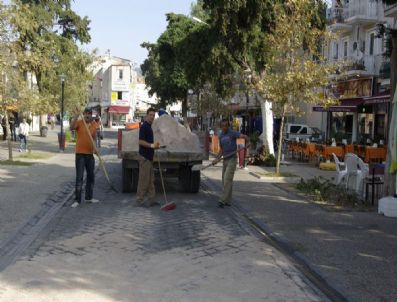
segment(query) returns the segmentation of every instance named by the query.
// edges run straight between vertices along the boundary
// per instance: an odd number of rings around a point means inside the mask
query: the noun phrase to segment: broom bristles
[[[160,208],[160,210],[165,211],[167,211],[172,210],[176,208],[176,204],[174,202],[170,202],[166,204]]]

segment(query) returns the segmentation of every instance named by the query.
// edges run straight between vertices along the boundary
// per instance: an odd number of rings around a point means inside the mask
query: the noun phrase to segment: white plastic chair
[[[347,172],[346,168],[344,163],[339,161],[339,160],[335,153],[332,153],[333,158],[336,165],[336,170],[337,174],[335,180],[335,184],[338,185],[342,182],[342,180],[346,178]]]
[[[349,185],[351,177],[355,177],[356,182],[355,183],[355,189],[357,193],[357,184],[358,178],[362,177],[361,176],[361,172],[358,168],[358,161],[359,157],[355,154],[351,153],[347,153],[344,158],[344,160],[346,167],[347,172],[346,179],[346,188],[349,188]]]
[[[364,161],[360,158],[358,158],[358,162],[359,172],[362,172],[360,173],[359,173],[356,179],[356,191],[362,195],[365,199],[364,180],[368,175],[369,177],[369,168],[368,164],[364,163]]]

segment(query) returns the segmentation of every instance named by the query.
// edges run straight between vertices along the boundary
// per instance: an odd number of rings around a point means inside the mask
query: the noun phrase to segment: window
[[[302,131],[301,129],[300,134],[307,134],[307,127],[302,127]]]
[[[348,41],[344,41],[344,42],[343,46],[344,44],[343,54],[345,58],[347,57],[348,53]]]
[[[122,80],[123,78],[123,70],[119,69],[121,70],[117,70],[119,71],[119,79]]]
[[[117,98],[118,100],[122,100],[122,93],[123,92],[119,91],[117,93]]]
[[[291,126],[290,129],[290,133],[298,133],[301,128],[301,126]]]
[[[373,55],[374,53],[374,47],[375,37],[375,33],[371,33],[370,36],[369,51],[369,55]]]
[[[338,58],[339,46],[337,42],[335,42],[334,45],[334,53],[333,57],[336,61]]]

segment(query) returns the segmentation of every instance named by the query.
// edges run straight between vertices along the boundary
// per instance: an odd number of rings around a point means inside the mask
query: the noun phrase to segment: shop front
[[[360,126],[359,131],[362,133],[363,137],[368,138],[372,141],[378,143],[387,141],[388,129],[388,119],[390,107],[390,94],[384,94],[386,95],[375,96],[364,99],[363,106],[359,110],[359,122]]]
[[[109,106],[108,111],[109,122],[109,126],[114,127],[112,126],[117,127],[124,126],[127,120],[127,115],[129,114],[130,108],[129,106],[121,106],[111,105],[113,106]]]

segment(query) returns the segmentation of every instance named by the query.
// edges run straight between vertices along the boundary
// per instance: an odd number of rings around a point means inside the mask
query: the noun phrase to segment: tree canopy
[[[72,10],[70,0],[51,1],[45,0],[14,0],[9,7],[11,16],[10,21],[10,26],[13,36],[9,46],[16,59],[18,68],[24,75],[33,74],[36,79],[40,100],[32,101],[29,107],[34,112],[39,113],[56,112],[58,107],[60,88],[60,75],[65,74],[67,79],[66,92],[67,108],[86,102],[87,98],[86,85],[89,75],[87,68],[90,62],[90,55],[79,49],[77,43],[86,43],[90,41],[89,28],[89,21],[87,17],[82,18]]]

